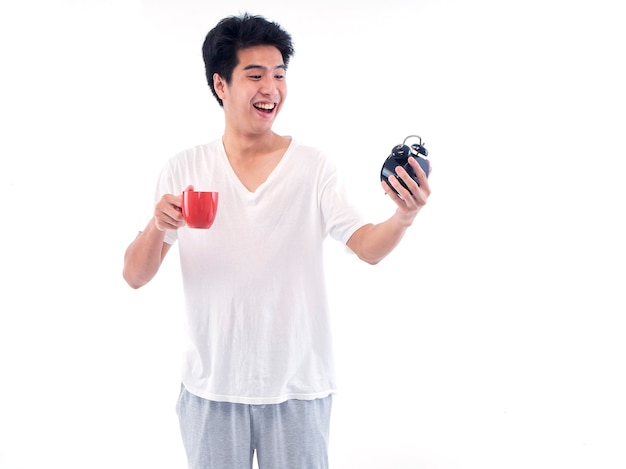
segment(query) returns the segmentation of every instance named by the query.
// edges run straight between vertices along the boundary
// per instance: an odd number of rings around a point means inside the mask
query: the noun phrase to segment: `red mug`
[[[182,210],[183,216],[188,227],[193,228],[207,229],[211,227],[214,221],[217,212],[219,192],[211,192],[188,190],[182,192]]]

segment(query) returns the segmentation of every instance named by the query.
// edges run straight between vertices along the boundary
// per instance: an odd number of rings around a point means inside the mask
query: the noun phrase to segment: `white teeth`
[[[255,107],[266,110],[270,110],[274,109],[275,105],[274,103],[267,103],[269,104],[263,103],[258,103],[254,105]]]

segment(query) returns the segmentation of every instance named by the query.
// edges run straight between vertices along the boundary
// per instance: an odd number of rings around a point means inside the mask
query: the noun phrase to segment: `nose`
[[[261,83],[261,90],[260,88],[261,93],[265,94],[266,95],[273,95],[276,93],[277,89],[277,85],[275,80],[273,76],[268,76],[264,77]]]

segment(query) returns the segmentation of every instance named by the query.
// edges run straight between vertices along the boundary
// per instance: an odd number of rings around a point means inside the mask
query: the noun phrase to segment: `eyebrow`
[[[246,66],[245,65],[244,70],[259,69],[266,70],[269,68],[264,66],[255,64],[250,64]],[[287,67],[283,64],[281,64],[274,67],[274,70],[279,69],[287,70],[286,69]]]

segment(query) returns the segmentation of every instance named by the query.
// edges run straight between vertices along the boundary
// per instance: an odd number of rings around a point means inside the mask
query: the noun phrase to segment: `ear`
[[[218,73],[214,73],[213,76],[213,82],[214,88],[219,98],[223,100],[225,95],[225,89],[227,85],[225,81]]]

